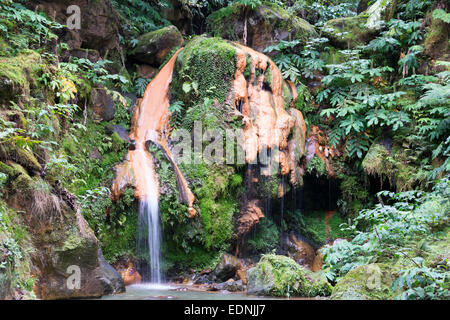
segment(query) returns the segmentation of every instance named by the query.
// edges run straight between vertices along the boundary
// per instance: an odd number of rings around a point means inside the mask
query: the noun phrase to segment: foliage
[[[379,193],[379,197],[387,197],[392,204],[388,205],[383,200],[372,209],[361,210],[353,225],[346,227],[349,231],[354,232],[354,238],[350,241],[341,241],[325,247],[322,251],[324,255],[324,268],[327,272],[327,277],[333,281],[337,281],[348,272],[356,267],[374,262],[382,262],[389,261],[393,263],[401,258],[413,261],[415,251],[410,244],[429,235],[437,228],[441,228],[449,223],[449,177],[445,177],[435,185],[432,192],[412,191],[397,193],[384,191]]]
[[[276,249],[279,243],[279,233],[277,228],[275,224],[269,219],[265,218],[255,226],[255,233],[247,240],[247,245],[250,251],[254,254],[261,254],[265,253],[270,252],[274,249]]]
[[[448,300],[449,284],[449,274],[447,268],[439,269],[438,270],[426,267],[418,267],[400,271],[400,276],[395,281],[393,285],[394,289],[400,289],[403,291],[401,295],[397,296],[397,299],[406,300]],[[421,259],[415,259],[419,261]]]
[[[43,14],[26,9],[22,4],[9,0],[2,0],[0,3],[0,33],[4,38],[8,40],[14,54],[30,47],[39,47],[48,43],[57,38],[55,32],[63,27],[62,25],[47,18]],[[20,37],[14,34],[20,32]]]

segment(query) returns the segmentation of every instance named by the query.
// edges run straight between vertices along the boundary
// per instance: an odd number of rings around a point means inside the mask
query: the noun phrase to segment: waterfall
[[[137,247],[138,255],[141,261],[139,271],[143,273],[144,279],[149,280],[153,283],[161,283],[163,279],[161,268],[161,244],[162,238],[159,211],[159,181],[154,166],[154,158],[148,150],[147,143],[151,141],[159,146],[165,153],[175,170],[180,193],[184,196],[181,200],[189,205],[189,215],[195,215],[195,210],[192,206],[193,195],[189,189],[186,182],[174,160],[167,144],[167,137],[164,133],[169,132],[169,124],[170,114],[168,110],[169,101],[167,96],[175,62],[180,48],[147,87],[142,100],[134,112],[132,120],[130,139],[135,141],[135,149],[130,149],[128,153],[129,162],[132,169],[136,187],[134,196],[139,199]]]
[[[150,197],[141,200],[139,204],[138,229],[138,254],[145,257],[147,253],[149,263],[146,269],[144,275],[148,274],[148,277],[152,283],[162,283],[161,264],[161,231],[159,217],[159,209],[157,197]]]
[[[143,178],[139,187],[141,196],[139,200],[138,223],[138,254],[141,258],[146,256],[147,264],[141,264],[141,271],[144,277],[149,279],[153,283],[161,283],[162,279],[160,264],[161,258],[161,231],[159,215],[158,183],[154,171],[152,159],[142,145],[133,151],[132,157],[135,167]]]

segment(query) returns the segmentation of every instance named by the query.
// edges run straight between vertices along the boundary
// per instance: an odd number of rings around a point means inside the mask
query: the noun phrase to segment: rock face
[[[182,35],[175,26],[170,26],[144,34],[138,38],[138,44],[136,48],[130,52],[130,55],[133,59],[145,64],[155,67],[160,66],[164,61],[169,53],[177,47],[181,46],[184,41]]]
[[[392,290],[390,288],[395,278],[388,266],[383,264],[369,264],[354,269],[347,273],[337,284],[333,289],[331,299],[342,300],[383,300],[392,298],[393,294]]]
[[[235,257],[231,255],[227,254],[224,254],[221,260],[214,271],[217,281],[225,281],[235,276],[236,272],[241,268],[241,264],[239,260]]]
[[[239,4],[233,4],[235,5],[223,8],[211,14],[207,19],[207,30],[211,35],[220,37],[231,40],[238,41],[258,51],[262,52],[265,48],[282,40],[290,41],[288,40],[300,39],[305,41],[311,36],[316,34],[314,27],[310,25],[307,21],[290,14],[285,10],[275,5],[263,5],[254,10],[247,9],[243,6]],[[247,29],[246,44],[244,40],[245,28]],[[247,25],[244,24],[247,19]]]
[[[317,273],[313,273],[303,268],[290,258],[283,256],[269,254],[263,256],[256,266],[247,271],[247,294],[252,295],[281,296],[299,296],[303,297],[328,296],[331,292],[331,286],[321,274]]]
[[[77,207],[75,201],[75,197],[65,190],[56,186],[50,186],[37,175],[32,176],[21,166],[8,160],[7,165],[2,166],[2,171],[8,172],[8,182],[10,186],[7,196],[7,202],[10,207],[22,213],[21,218],[31,236],[32,250],[31,257],[33,273],[37,280],[34,289],[36,296],[41,299],[61,299],[85,297],[98,297],[106,294],[124,292],[123,282],[119,275],[105,261],[101,252],[98,241]]]
[[[30,10],[38,9],[43,11],[51,18],[62,24],[67,25],[67,19],[75,12],[68,13],[68,6],[75,5],[80,8],[80,29],[65,29],[63,39],[73,49],[84,48],[95,49],[102,53],[108,50],[114,49],[118,44],[118,33],[120,17],[113,8],[109,0],[103,1],[79,0],[62,0],[58,1],[40,0],[28,1],[27,6]]]

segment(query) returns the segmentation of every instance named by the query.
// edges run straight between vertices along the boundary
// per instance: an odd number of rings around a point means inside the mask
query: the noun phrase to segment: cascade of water
[[[149,280],[153,283],[160,283],[164,280],[161,271],[161,230],[159,212],[159,181],[154,166],[153,158],[146,145],[148,141],[158,144],[165,152],[175,169],[180,189],[185,196],[183,200],[192,206],[193,196],[189,189],[168,148],[165,133],[168,126],[169,115],[168,111],[169,101],[167,95],[172,76],[173,68],[179,50],[161,70],[147,87],[142,101],[133,115],[130,139],[137,141],[135,149],[128,152],[130,164],[133,170],[136,187],[135,195],[139,200],[138,225],[138,254],[141,259],[146,258],[141,265],[140,272],[142,272],[145,280]]]

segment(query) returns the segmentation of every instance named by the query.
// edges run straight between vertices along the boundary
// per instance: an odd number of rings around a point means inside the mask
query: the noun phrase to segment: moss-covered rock
[[[175,26],[168,26],[155,31],[150,32],[143,35],[138,38],[138,45],[130,53],[131,57],[139,62],[158,67],[160,65],[164,62],[168,54],[174,49],[182,45],[184,41],[182,35]]]
[[[32,151],[27,148],[18,147],[11,142],[0,145],[0,160],[12,160],[20,164],[24,167],[31,171],[31,172],[36,171],[41,172],[42,168],[41,164],[37,160]]]
[[[224,101],[230,89],[236,67],[236,52],[234,46],[219,38],[209,38],[198,36],[191,40],[180,53],[177,58],[171,90],[174,95],[173,99],[182,101],[187,105],[193,105],[197,102],[202,102],[205,97],[213,98],[217,99],[220,103]]]
[[[333,19],[327,21],[323,28],[324,35],[330,39],[331,43],[340,48],[347,49],[355,48],[356,46],[361,45],[371,40],[379,33],[381,25],[380,24],[383,19],[387,19],[386,14],[390,5],[391,1],[387,0],[378,0],[363,12],[356,16]]]
[[[395,144],[391,147],[385,144],[386,141],[378,139],[372,145],[369,149],[362,163],[364,170],[370,175],[388,179],[390,184],[396,187],[397,191],[404,191],[410,189],[415,185],[421,182],[421,176],[417,174],[418,169],[411,160],[414,160],[414,155],[409,153],[401,146]]]
[[[333,19],[328,21],[325,25],[323,31],[325,35],[330,39],[331,43],[340,48],[347,49],[353,48],[366,42],[374,38],[378,31],[364,27],[367,20],[367,16],[363,14],[357,16]]]
[[[274,4],[267,4],[259,7],[254,10],[247,9],[239,3],[235,3],[234,5],[223,8],[211,14],[207,19],[207,30],[211,35],[231,40],[243,42],[245,20],[247,20],[247,45],[261,52],[267,47],[276,43],[282,40],[288,41],[298,39],[304,42],[312,36],[316,36],[317,34],[313,27],[306,21],[290,13],[284,9]]]
[[[432,17],[432,12],[430,12],[428,18],[432,20],[431,25],[427,29],[424,45],[425,53],[432,58],[436,60],[443,60],[448,61],[450,58],[450,47],[449,40],[450,28],[450,24],[445,22],[440,19]]]
[[[263,256],[256,266],[247,271],[247,293],[253,295],[282,296],[299,296],[303,297],[328,296],[331,292],[332,287],[320,273],[314,273],[303,268],[290,258],[278,255],[268,254]]]
[[[30,93],[30,89],[36,86],[38,75],[41,69],[40,56],[36,51],[30,50],[26,50],[26,51],[14,57],[0,57],[0,104],[8,105],[10,101],[17,101],[20,95]]]
[[[332,292],[331,299],[340,300],[382,300],[391,299],[394,294],[391,289],[392,284],[396,277],[395,273],[390,266],[383,264],[369,264],[353,269],[337,283]]]

